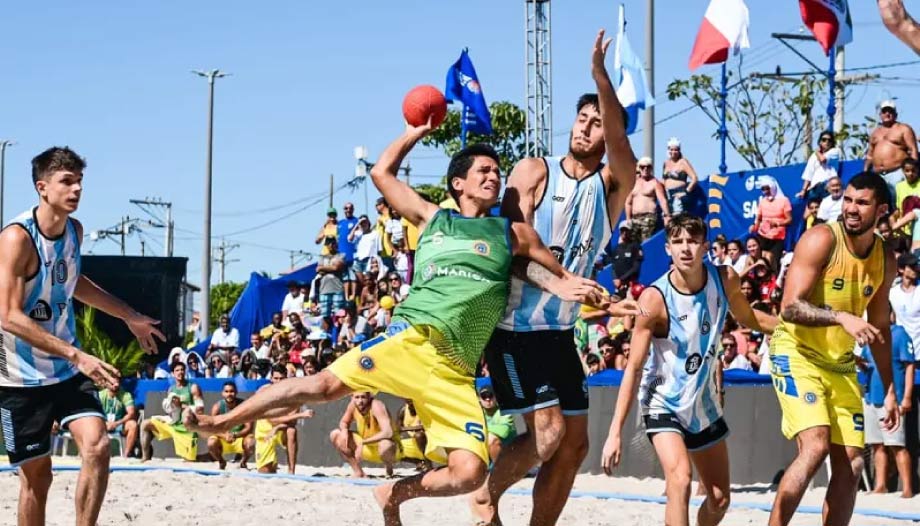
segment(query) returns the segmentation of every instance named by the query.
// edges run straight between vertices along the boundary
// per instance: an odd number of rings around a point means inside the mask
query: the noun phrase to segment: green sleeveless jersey
[[[218,411],[220,415],[226,414],[230,411],[225,400],[221,399],[219,403]],[[240,424],[230,429],[230,432],[234,433],[238,433],[244,428],[244,424]]]
[[[436,330],[431,341],[437,350],[468,372],[474,373],[483,351],[507,305],[512,254],[508,219],[498,217],[468,218],[447,210],[439,210],[428,223],[419,239],[414,264],[415,268],[409,296],[395,309],[394,318],[403,320],[415,326],[429,326]]]

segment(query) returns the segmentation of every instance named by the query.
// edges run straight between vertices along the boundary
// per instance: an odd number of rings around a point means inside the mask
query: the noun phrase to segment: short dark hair
[[[666,228],[666,238],[669,239],[680,234],[684,230],[690,235],[695,237],[699,236],[706,240],[708,231],[707,227],[703,219],[686,213],[678,213],[672,217]]]
[[[878,204],[890,204],[891,200],[890,192],[886,182],[880,175],[870,172],[860,172],[849,181],[847,186],[852,187],[857,190],[871,189],[872,190]]]
[[[86,166],[85,160],[67,146],[63,147],[59,147],[55,146],[48,149],[36,156],[32,160],[32,176],[33,184],[53,172],[63,170],[74,172],[82,172]]]
[[[576,113],[580,113],[585,106],[593,106],[600,113],[600,108],[598,95],[595,93],[585,93],[580,96],[576,105]],[[629,124],[629,116],[625,108],[622,112],[622,116],[625,128],[628,128]]]
[[[600,362],[600,358],[595,354],[594,353],[590,353],[586,356],[585,360],[586,364],[591,365],[595,364]]]
[[[181,366],[181,367],[185,369],[186,368],[186,364],[180,361],[173,364],[170,370],[174,372],[176,368]]]
[[[498,154],[492,146],[484,143],[478,143],[469,146],[461,150],[452,157],[448,167],[447,176],[447,190],[451,197],[457,202],[459,197],[452,185],[452,180],[456,178],[466,178],[467,174],[474,162],[475,157],[482,156],[488,157],[500,164],[500,158]]]
[[[232,389],[237,390],[236,384],[234,382],[230,381],[227,381],[222,384],[222,389],[228,387],[228,386],[234,388]]]
[[[833,133],[829,131],[823,131],[819,136],[819,141],[824,138],[826,137],[830,139],[829,141],[831,146],[836,146],[836,139],[834,133]]]
[[[270,369],[271,374],[278,373],[282,374],[286,376],[287,374],[287,370],[286,366],[279,363],[276,363],[271,366],[271,371]]]
[[[808,205],[815,204],[820,205],[822,199],[818,198],[810,198],[807,203]]]
[[[613,339],[608,336],[607,336],[600,338],[597,342],[597,346],[599,350],[602,346],[606,346],[608,345],[612,347],[614,346],[614,342]]]
[[[902,169],[907,166],[911,166],[916,170],[918,167],[918,161],[910,157],[907,157],[902,163],[901,167],[903,168]]]

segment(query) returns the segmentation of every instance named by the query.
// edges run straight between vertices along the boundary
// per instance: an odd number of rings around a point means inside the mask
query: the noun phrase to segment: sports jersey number
[[[841,278],[837,278],[833,280],[832,285],[832,289],[835,290],[843,290],[843,289],[845,285],[845,281]]]
[[[68,307],[68,303],[57,303],[57,305],[59,312],[59,316],[64,316],[62,315],[66,312]]]
[[[474,422],[468,422],[465,426],[465,431],[476,439],[481,442],[485,442],[485,438],[484,429],[482,425]]]

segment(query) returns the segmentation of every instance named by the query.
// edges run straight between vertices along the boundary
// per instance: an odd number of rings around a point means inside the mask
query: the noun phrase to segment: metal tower
[[[533,157],[550,155],[552,151],[552,100],[550,0],[525,0],[526,106],[526,155]]]

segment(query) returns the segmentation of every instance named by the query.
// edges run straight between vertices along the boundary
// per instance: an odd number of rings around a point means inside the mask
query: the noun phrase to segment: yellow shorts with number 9
[[[794,347],[774,340],[771,350],[771,377],[782,411],[782,431],[785,437],[791,440],[800,432],[816,426],[829,426],[832,444],[864,448],[864,419],[861,390],[855,373],[834,372],[821,368],[800,355]]]
[[[488,454],[485,442],[485,420],[475,389],[474,378],[437,351],[429,340],[431,328],[410,326],[404,322],[395,321],[389,328],[387,334],[376,337],[349,351],[330,365],[328,370],[354,391],[384,392],[412,400],[427,436],[425,456],[433,461],[446,463],[448,449],[461,449],[473,452],[488,464]]]

